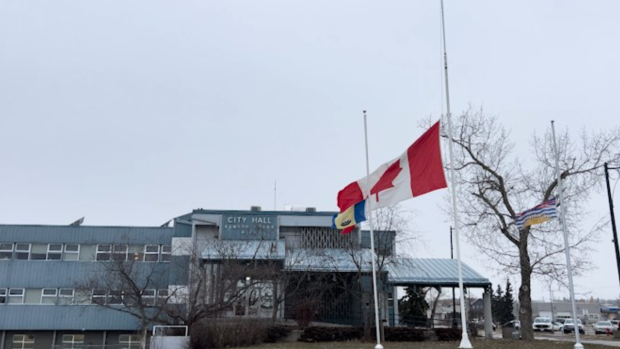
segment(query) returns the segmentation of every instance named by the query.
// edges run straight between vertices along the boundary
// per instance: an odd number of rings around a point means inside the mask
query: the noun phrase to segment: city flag
[[[338,214],[334,214],[332,221],[332,228],[342,230],[342,234],[346,234],[352,231],[355,227],[359,223],[366,220],[365,211],[366,201],[364,200],[352,206],[343,212]]]
[[[557,218],[557,203],[555,197],[543,203],[521,213],[517,214],[515,222],[520,230],[529,226],[546,222],[553,218]]]
[[[337,199],[340,212],[343,212],[366,198],[372,201],[372,208],[375,209],[392,205],[404,200],[418,196],[447,186],[445,178],[441,156],[440,141],[440,125],[438,121],[419,138],[399,157],[383,164],[371,174],[369,179],[370,185],[368,187],[366,177],[351,183],[339,192]]]

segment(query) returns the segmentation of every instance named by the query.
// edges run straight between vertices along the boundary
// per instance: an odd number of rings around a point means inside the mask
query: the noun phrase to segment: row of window
[[[122,290],[109,290],[95,289],[91,291],[81,290],[75,290],[71,288],[62,288],[58,289],[54,288],[33,289],[15,288],[0,288],[0,304],[31,304],[64,305],[111,304],[127,304],[138,301]],[[169,297],[169,293],[168,289],[145,289],[140,296],[144,305],[152,305],[165,303]]]
[[[14,334],[12,340],[12,349],[19,349],[34,348],[35,340],[35,335],[29,334]],[[85,341],[85,334],[66,334],[62,336],[62,342],[63,348],[81,348]],[[136,349],[140,348],[141,335],[127,334],[121,334],[119,337],[119,343],[123,348],[132,349]]]
[[[169,262],[171,257],[171,245],[139,245],[117,244],[105,244],[91,245],[69,244],[51,243],[47,244],[25,243],[0,243],[0,260],[41,260],[56,261],[60,260],[69,261],[90,261],[95,260],[99,261],[114,260],[129,260],[151,262]]]

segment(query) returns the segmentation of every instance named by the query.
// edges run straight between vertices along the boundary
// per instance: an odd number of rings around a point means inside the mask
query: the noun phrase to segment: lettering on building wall
[[[222,239],[228,240],[247,239],[259,239],[276,240],[278,228],[276,216],[256,216],[224,215],[222,220],[221,233]]]

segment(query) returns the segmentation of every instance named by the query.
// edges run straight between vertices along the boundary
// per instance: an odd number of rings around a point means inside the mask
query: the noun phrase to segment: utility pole
[[[620,282],[620,251],[618,243],[617,231],[616,228],[614,210],[613,201],[610,184],[609,175],[609,169],[620,169],[620,167],[609,167],[607,161],[604,164],[605,175],[607,188],[609,206],[610,208],[610,213],[611,221],[613,236],[613,242],[614,242],[616,258],[619,280]]]

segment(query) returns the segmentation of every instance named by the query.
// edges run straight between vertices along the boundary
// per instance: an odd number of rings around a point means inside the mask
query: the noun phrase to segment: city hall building
[[[17,348],[139,348],[142,325],[139,318],[113,309],[145,304],[154,308],[173,304],[180,312],[178,317],[169,315],[169,324],[184,324],[181,320],[198,307],[209,309],[208,318],[262,318],[269,321],[298,320],[304,315],[314,321],[356,325],[372,317],[371,253],[369,232],[356,229],[350,234],[344,235],[331,228],[332,212],[318,212],[311,207],[301,211],[262,211],[258,206],[246,211],[198,209],[174,219],[172,226],[159,227],[23,225],[0,225],[0,349]],[[374,232],[380,269],[378,279],[380,315],[389,326],[400,325],[397,288],[401,286],[438,287],[458,287],[456,260],[398,258],[395,253],[395,233],[391,231]],[[136,275],[135,284],[142,285],[138,300],[132,299],[126,286],[104,286],[87,283],[106,279],[105,267],[115,264],[128,266]],[[463,287],[485,289],[485,307],[490,311],[490,281],[463,263]],[[148,328],[162,323],[149,323]]]

